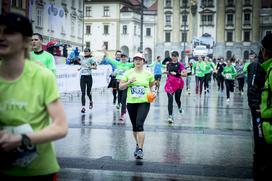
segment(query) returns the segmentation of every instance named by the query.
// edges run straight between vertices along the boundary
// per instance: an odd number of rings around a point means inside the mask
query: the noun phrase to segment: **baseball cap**
[[[271,44],[272,40],[272,33],[267,33],[263,39],[262,39],[261,43],[263,47],[264,48],[270,51],[272,51],[272,42]]]
[[[125,52],[121,52],[121,57],[127,57],[127,54]]]
[[[0,17],[0,25],[6,25],[9,30],[15,32],[21,33],[22,35],[27,37],[31,37],[33,33],[32,24],[30,20],[26,17],[22,15],[15,13],[8,13],[6,14],[1,14]]]
[[[91,52],[90,48],[87,48],[87,46],[84,50],[84,52]]]
[[[137,53],[132,57],[134,58],[138,57],[139,58],[144,59],[144,58],[143,54],[138,52],[139,53]]]

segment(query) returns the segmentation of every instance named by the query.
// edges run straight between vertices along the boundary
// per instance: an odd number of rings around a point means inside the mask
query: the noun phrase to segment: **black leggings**
[[[80,85],[82,94],[81,99],[82,106],[85,106],[86,100],[85,101],[86,90],[86,86],[87,88],[87,95],[89,98],[90,102],[92,102],[91,87],[92,89],[92,76],[90,75],[81,75],[80,81]]]
[[[198,90],[201,96],[202,93],[204,79],[204,77],[196,77],[198,76],[195,77],[196,83],[196,94],[198,94]]]
[[[133,132],[140,132],[144,131],[144,123],[149,111],[150,107],[150,103],[127,103],[127,107],[129,115],[133,128]]]
[[[178,106],[179,109],[181,106],[181,102],[180,98],[181,98],[182,89],[178,89],[176,92],[172,94],[168,93],[167,92],[168,100],[168,114],[171,115],[172,115],[173,111],[173,94],[176,94],[175,95],[175,100]]]
[[[218,90],[221,91],[219,90],[223,91],[224,89],[224,77],[223,76],[218,74],[217,78]]]
[[[123,90],[120,90],[119,87],[119,82],[117,83],[118,97],[118,104],[121,104],[121,114],[125,114],[126,112],[126,107],[127,93],[127,89]]]
[[[230,96],[230,92],[234,92],[234,80],[227,80],[226,78],[225,82],[226,86],[226,91],[227,97],[229,100]]]
[[[208,90],[209,88],[209,83],[211,80],[211,73],[207,73],[206,75],[205,73],[204,82],[204,90]]]
[[[244,84],[245,80],[243,76],[242,78],[237,78],[238,83],[239,87],[239,91],[242,92],[244,91]]]

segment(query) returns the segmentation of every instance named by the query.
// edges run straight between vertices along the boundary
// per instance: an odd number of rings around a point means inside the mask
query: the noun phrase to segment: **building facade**
[[[70,50],[74,49],[76,46],[80,51],[83,47],[83,0],[30,0],[29,5],[29,16],[31,20],[32,18],[33,24],[33,29],[35,33],[39,33],[43,35],[44,41],[43,43],[46,44],[51,41],[55,41],[59,44],[67,44]]]
[[[116,50],[120,50],[126,53],[130,58],[134,54],[140,50],[141,32],[141,2],[137,0],[129,0],[125,1],[115,0],[94,0],[90,1],[85,1],[84,7],[85,11],[84,18],[84,38],[85,46],[89,47],[95,51],[102,51],[102,47],[105,47],[112,56],[113,56]],[[154,49],[156,38],[156,9],[154,3],[156,1],[147,1],[151,8],[144,7],[143,32],[143,51],[148,62],[152,61],[154,54]]]

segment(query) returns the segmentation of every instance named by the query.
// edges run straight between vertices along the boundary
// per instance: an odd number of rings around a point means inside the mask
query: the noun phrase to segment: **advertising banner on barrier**
[[[68,93],[78,91],[80,91],[80,75],[79,70],[80,66],[76,65],[57,65],[56,75],[58,88],[59,88],[60,93]],[[92,74],[93,82],[92,88],[105,88],[108,86],[110,79],[110,74],[112,73],[112,69],[110,65],[98,65],[96,70],[92,70]]]

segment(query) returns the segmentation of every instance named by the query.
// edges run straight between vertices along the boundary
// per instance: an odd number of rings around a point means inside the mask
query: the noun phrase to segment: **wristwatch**
[[[21,134],[22,138],[21,143],[22,146],[26,147],[31,146],[31,141],[29,137],[25,134]]]

